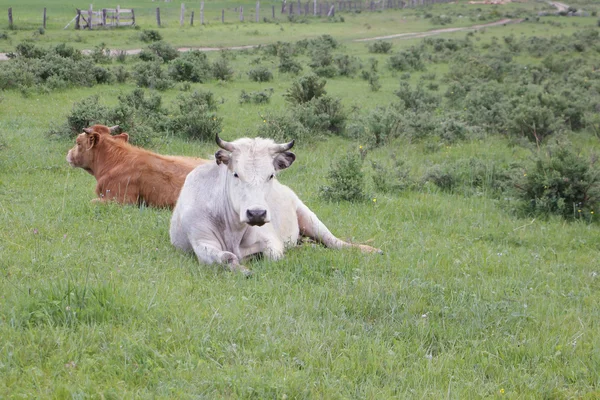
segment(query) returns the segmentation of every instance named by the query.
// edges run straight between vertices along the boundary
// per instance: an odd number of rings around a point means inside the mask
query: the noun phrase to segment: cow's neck
[[[117,164],[114,160],[123,160],[125,151],[119,143],[111,143],[108,145],[102,141],[97,145],[98,147],[92,164],[91,171],[96,178],[106,175],[110,169],[112,169]]]

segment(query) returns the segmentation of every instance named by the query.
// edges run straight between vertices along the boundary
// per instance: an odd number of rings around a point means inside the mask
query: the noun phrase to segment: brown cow
[[[125,204],[145,204],[156,207],[167,207],[172,208],[175,204],[182,186],[188,173],[197,166],[209,162],[199,158],[160,155],[132,145],[128,143],[129,134],[111,135],[117,127],[110,128],[102,125],[96,125],[85,129],[76,139],[76,144],[68,153],[66,159],[71,166],[81,168],[93,175],[97,181],[96,192],[99,198],[93,201],[114,201]]]

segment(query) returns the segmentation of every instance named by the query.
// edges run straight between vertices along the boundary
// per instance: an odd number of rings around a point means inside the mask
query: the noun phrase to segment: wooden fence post
[[[273,4],[272,9],[272,19],[275,19],[275,7]]]
[[[190,26],[193,26],[194,24],[194,12],[192,9],[191,15]]]
[[[93,5],[91,4],[89,5],[88,14],[88,27],[91,31],[93,28]]]
[[[8,17],[9,27],[12,28],[13,26],[13,22],[12,7],[9,7],[8,10]]]
[[[135,15],[133,7],[131,10],[132,22],[132,26],[136,25],[135,24]]]
[[[327,15],[329,17],[335,17],[335,5],[332,5]]]
[[[76,19],[75,17],[76,22],[75,29],[78,30],[80,29],[80,23],[81,11],[82,10],[78,9],[77,10]],[[66,30],[66,27],[65,28]]]
[[[204,25],[204,1],[201,1],[200,11],[200,15],[201,25]]]
[[[240,15],[239,13],[240,22],[243,22],[244,19],[243,14],[243,6],[240,6]]]
[[[225,11],[226,10],[222,9],[222,14],[221,18],[222,16],[221,20],[222,18],[222,23],[224,23],[224,17]]]
[[[161,24],[160,13],[160,9],[158,6],[156,9],[156,16],[157,24],[160,28]]]
[[[105,26],[106,26],[106,19],[107,11],[105,7],[103,10],[102,8],[102,25]]]
[[[46,26],[46,17],[47,11],[46,7],[44,7],[43,12],[43,27],[45,30]]]
[[[117,27],[120,26],[120,5],[117,5],[116,10],[116,25]]]
[[[260,15],[259,17],[260,11],[260,3],[258,0],[256,3],[255,20],[255,22],[258,23],[259,21]]]
[[[180,20],[180,26],[183,27],[184,25],[184,20],[185,8],[185,4],[183,3],[181,3]]]

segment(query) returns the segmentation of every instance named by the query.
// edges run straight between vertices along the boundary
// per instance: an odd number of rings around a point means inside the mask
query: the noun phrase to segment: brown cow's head
[[[66,158],[67,162],[73,167],[78,167],[83,169],[92,174],[92,169],[98,144],[104,137],[108,136],[115,139],[128,142],[129,137],[127,133],[122,133],[118,135],[110,136],[119,126],[109,127],[102,125],[95,125],[89,128],[84,128],[84,132],[77,136],[75,146],[71,149],[69,151]]]

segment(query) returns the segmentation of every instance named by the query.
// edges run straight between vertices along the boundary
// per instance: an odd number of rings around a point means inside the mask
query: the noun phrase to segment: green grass
[[[176,251],[169,243],[169,210],[93,204],[95,180],[82,170],[69,168],[64,157],[73,142],[46,138],[46,132],[52,124],[62,123],[74,103],[94,93],[106,104],[114,104],[116,95],[133,89],[133,85],[99,86],[24,96],[16,91],[0,92],[0,398],[458,398],[596,398],[600,396],[600,248],[598,223],[566,222],[559,218],[536,219],[516,217],[502,199],[443,192],[433,187],[396,194],[377,193],[370,183],[368,203],[326,203],[317,196],[333,160],[362,143],[337,137],[296,145],[297,162],[280,176],[339,237],[383,248],[384,256],[368,256],[352,250],[336,251],[308,243],[288,251],[283,261],[252,260],[248,264],[256,273],[248,280],[216,266],[200,265],[193,256]],[[273,83],[251,83],[246,74],[252,54],[236,53],[234,82],[191,85],[193,89],[211,90],[221,102],[218,113],[225,118],[222,136],[228,140],[255,132],[262,115],[286,108],[283,96],[293,77],[275,72]],[[417,177],[431,164],[478,158],[507,163],[527,160],[531,152],[496,135],[427,150],[427,143],[399,141],[368,152],[367,160],[389,161],[391,154],[405,161]],[[368,54],[364,44],[346,42],[344,51],[364,59],[380,58],[382,90],[372,93],[362,79],[337,78],[328,80],[327,93],[341,98],[345,106],[369,109],[394,101],[399,78],[384,67],[385,56]],[[209,157],[217,146],[168,137],[153,148],[163,153]],[[492,28],[475,35],[485,42],[494,36],[568,33],[545,30],[548,25],[524,24]],[[273,87],[276,91],[269,105],[238,105],[239,92]],[[589,152],[598,152],[598,139],[584,133],[570,136],[573,143]],[[303,33],[322,25],[332,36],[350,23],[341,24],[310,24]],[[223,43],[236,43],[240,38],[231,26],[221,32]],[[396,40],[394,52],[419,42]],[[175,89],[162,94],[169,104],[180,92]],[[433,68],[440,83],[445,66]],[[346,31],[339,39],[348,39],[359,33]],[[582,18],[576,24],[591,25],[594,20]],[[411,73],[410,82],[417,82],[422,73]]]

